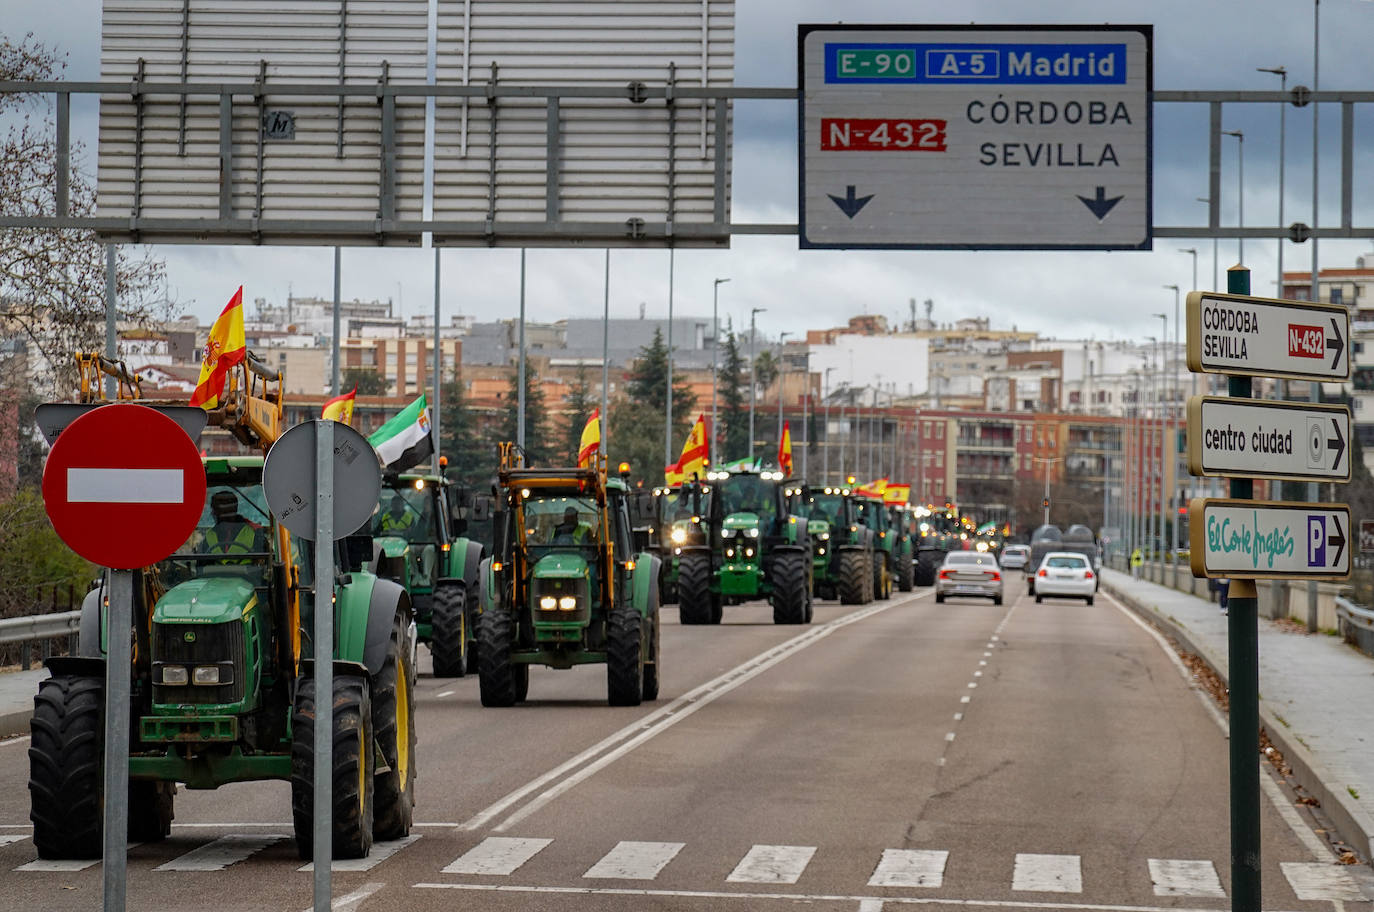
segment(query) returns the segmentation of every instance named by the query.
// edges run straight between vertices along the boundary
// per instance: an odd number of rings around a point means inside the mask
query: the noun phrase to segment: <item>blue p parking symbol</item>
[[[1309,515],[1307,519],[1308,536],[1308,566],[1313,567],[1326,567],[1326,548],[1327,542],[1325,517]]]

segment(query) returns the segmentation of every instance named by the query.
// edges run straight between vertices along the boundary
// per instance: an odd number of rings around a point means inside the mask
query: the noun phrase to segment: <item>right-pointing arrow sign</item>
[[[1345,343],[1338,320],[1333,318],[1329,321],[1334,334],[1334,338],[1328,337],[1325,341],[1327,350],[1333,352],[1331,367],[1334,371],[1340,359],[1341,354],[1345,348]]]
[[[1195,576],[1217,578],[1279,579],[1286,578],[1319,579],[1346,579],[1351,571],[1347,532],[1350,528],[1350,511],[1347,505],[1205,499],[1194,499],[1189,505],[1190,564]]]
[[[1344,482],[1350,479],[1350,460],[1344,458],[1350,437],[1350,414],[1347,406],[1217,397],[1193,397],[1188,404],[1188,468],[1194,475]]]
[[[1335,436],[1334,439],[1327,440],[1327,449],[1335,451],[1335,457],[1332,466],[1333,471],[1338,469],[1340,465],[1342,455],[1345,451],[1346,447],[1346,439],[1342,436],[1341,423],[1337,418],[1333,417],[1331,421],[1332,430]]]

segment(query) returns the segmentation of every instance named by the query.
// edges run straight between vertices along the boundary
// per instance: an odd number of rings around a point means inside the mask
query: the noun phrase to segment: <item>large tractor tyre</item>
[[[97,677],[59,675],[40,682],[31,723],[30,772],[31,814],[34,844],[41,859],[98,859],[102,856],[104,680]]]
[[[477,627],[479,689],[481,705],[489,707],[508,707],[517,703],[517,671],[510,661],[511,650],[515,639],[514,619],[508,611],[497,609],[484,611],[479,617]],[[528,666],[521,665],[525,680],[527,688]]]
[[[847,550],[841,553],[839,561],[837,588],[841,604],[863,604],[865,600],[865,586],[864,579],[867,574],[865,556],[861,551]]]
[[[412,663],[409,639],[409,626],[404,615],[397,613],[387,653],[380,671],[373,679],[372,703],[372,724],[387,770],[376,774],[374,788],[374,838],[378,840],[395,840],[407,836],[411,828],[415,803],[414,782],[416,774],[415,686],[416,673]]]
[[[871,603],[876,597],[875,575],[877,571],[876,564],[879,558],[872,552],[867,552],[865,556],[865,571],[863,581],[864,591],[863,604]]]
[[[373,842],[375,758],[371,700],[367,681],[359,675],[336,675],[333,679],[331,726],[332,738],[332,857],[336,859],[364,858],[369,854]],[[316,679],[303,677],[298,684],[292,722],[291,781],[293,822],[299,856],[306,860],[313,858],[314,814],[314,730],[317,708]]]
[[[175,782],[147,780],[130,780],[128,795],[128,837],[130,842],[157,842],[167,838],[170,834],[174,811]]]
[[[439,583],[435,592],[432,611],[432,630],[430,643],[434,677],[462,677],[468,672],[468,637],[466,607],[466,588],[461,582]]]
[[[770,600],[773,611],[774,624],[801,624],[806,622],[807,582],[805,569],[805,555],[792,552],[784,552],[776,555],[773,559]]]
[[[875,598],[879,600],[887,600],[891,598],[893,578],[889,568],[889,557],[886,552],[879,551],[874,553],[874,566],[873,585]]]
[[[937,569],[942,559],[942,554],[932,551],[918,553],[914,576],[914,584],[919,587],[929,587],[935,584]]]
[[[897,565],[896,581],[898,589],[902,592],[909,592],[913,590],[915,582],[915,571],[913,554],[909,551],[903,551],[898,558]]]
[[[511,666],[511,671],[516,702],[525,702],[528,698],[531,665],[525,663],[516,663]]]
[[[642,684],[645,667],[642,632],[642,619],[638,611],[631,605],[627,603],[615,607],[610,613],[607,624],[607,673],[608,701],[611,706],[638,706],[643,698]]]
[[[641,692],[642,700],[647,701],[654,701],[658,699],[659,689],[660,637],[661,630],[659,605],[655,605],[649,619],[649,627],[647,633],[649,648],[648,656],[644,665]]]
[[[711,571],[709,556],[697,554],[683,555],[680,560],[678,582],[678,608],[681,625],[693,625],[719,623],[720,608],[713,601],[710,589]]]

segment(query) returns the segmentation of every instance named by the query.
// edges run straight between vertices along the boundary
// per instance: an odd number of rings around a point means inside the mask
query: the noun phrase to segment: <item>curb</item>
[[[30,734],[30,722],[32,715],[32,709],[26,709],[21,711],[13,711],[0,714],[0,739],[10,738],[16,736]]]
[[[1322,809],[1348,843],[1364,854],[1366,860],[1374,859],[1374,822],[1361,807],[1352,806],[1343,789],[1328,786],[1330,775],[1310,751],[1293,737],[1261,697],[1259,704],[1259,718],[1272,743],[1282,752],[1295,777],[1307,792],[1319,801]],[[1227,662],[1193,639],[1186,627],[1162,614],[1156,606],[1147,603],[1104,579],[1101,587],[1127,607],[1158,629],[1177,640],[1184,648],[1200,657],[1229,688]]]

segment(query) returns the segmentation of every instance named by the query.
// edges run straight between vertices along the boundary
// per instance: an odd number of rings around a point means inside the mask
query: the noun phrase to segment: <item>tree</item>
[[[29,380],[63,390],[75,386],[74,352],[103,349],[105,311],[106,251],[93,232],[28,228],[0,228],[0,336],[23,339],[31,348],[35,373]],[[56,214],[58,162],[55,125],[46,104],[37,94],[0,94],[0,117],[10,124],[0,143],[0,211],[11,217],[50,217]],[[176,306],[165,295],[165,264],[147,249],[122,244],[118,249],[115,281],[119,321],[147,327],[171,316]],[[17,43],[0,34],[0,81],[38,81],[59,79],[66,62],[29,34]],[[95,190],[90,178],[73,164],[69,178],[69,207],[71,216],[92,216],[95,208]],[[81,161],[82,144],[72,143],[70,161]]]
[[[452,379],[444,382],[441,388],[440,419],[440,454],[448,458],[448,474],[453,478],[476,488],[484,484],[492,475],[496,465],[496,454],[492,442],[481,433],[477,414],[468,406],[465,387],[458,371]]]
[[[558,448],[552,444],[548,423],[548,413],[543,391],[535,365],[527,361],[526,365],[525,418],[525,465],[550,465]],[[498,427],[498,440],[516,441],[518,437],[518,398],[519,394],[518,369],[512,368],[509,388],[504,397],[506,406]]]
[[[73,587],[78,600],[97,572],[92,565],[69,550],[59,539],[47,517],[42,497],[35,488],[26,488],[0,503],[0,573],[6,584],[0,588],[0,617],[34,614],[43,589],[54,585],[62,589]]]
[[[390,383],[382,373],[375,368],[365,367],[347,367],[342,370],[340,380],[340,392],[346,392],[356,387],[358,396],[384,396],[390,393]]]
[[[561,455],[566,458],[568,465],[575,465],[580,449],[582,432],[594,409],[598,407],[598,403],[593,397],[584,365],[578,365],[573,385],[564,401],[565,416],[561,430]]]
[[[656,329],[651,343],[640,350],[639,356],[631,367],[627,391],[631,399],[647,405],[661,414],[666,411],[667,399],[668,352],[660,330]],[[693,411],[696,406],[696,397],[685,383],[675,381],[673,387],[673,421],[674,441],[683,440],[694,418]]]
[[[721,422],[719,456],[723,462],[741,458],[748,454],[749,446],[747,397],[744,382],[744,372],[745,362],[740,353],[737,338],[731,330],[725,337],[723,358],[718,373],[718,395],[721,404],[720,413]]]
[[[754,360],[754,380],[760,390],[768,389],[777,378],[779,373],[779,360],[775,358],[771,350],[764,350],[758,354]]]
[[[641,401],[629,399],[613,402],[610,411],[607,459],[613,470],[621,462],[628,462],[631,468],[630,481],[649,487],[664,484],[663,468],[664,412]]]

